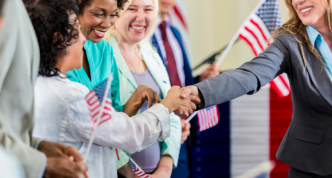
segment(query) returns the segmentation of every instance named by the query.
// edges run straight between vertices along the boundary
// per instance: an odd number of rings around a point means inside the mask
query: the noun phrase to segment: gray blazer
[[[6,151],[10,152],[18,158],[24,169],[27,178],[37,178],[43,169],[46,163],[46,156],[29,145],[32,141],[29,132],[33,125],[33,114],[34,106],[33,102],[34,94],[33,86],[37,75],[39,63],[39,49],[37,39],[32,25],[25,8],[21,0],[5,0],[4,9],[4,18],[3,27],[0,33],[0,143]]]
[[[306,70],[304,70],[304,64],[299,44],[292,35],[286,34],[276,38],[274,42],[262,53],[251,61],[245,63],[237,69],[223,73],[215,77],[196,84],[204,98],[204,108],[231,100],[245,94],[253,94],[281,73],[287,73],[290,82],[293,104],[293,113],[292,120],[287,132],[282,141],[276,156],[278,160],[282,161],[290,166],[303,171],[320,175],[328,175],[332,174],[332,82],[321,62],[303,45],[304,52],[307,64]]]

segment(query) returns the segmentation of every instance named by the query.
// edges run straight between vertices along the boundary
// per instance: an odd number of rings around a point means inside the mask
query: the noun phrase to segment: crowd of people
[[[137,177],[129,163],[129,159],[133,160],[152,178],[180,177],[185,178],[190,177],[188,146],[187,139],[192,125],[184,120],[194,111],[228,101],[245,94],[253,94],[279,74],[287,73],[292,88],[293,112],[292,121],[277,154],[279,160],[291,166],[288,177],[332,177],[331,165],[332,99],[332,34],[331,30],[332,4],[329,0],[284,0],[290,12],[290,20],[274,32],[274,42],[261,54],[237,69],[219,74],[219,66],[211,65],[199,77],[193,78],[188,58],[178,30],[170,24],[167,14],[174,6],[175,0],[0,0],[0,171],[1,177],[21,178],[60,177],[91,177],[96,178]],[[111,79],[109,92],[112,102],[112,107],[109,112],[112,117],[98,127],[89,156],[83,161],[94,127],[85,97],[94,87],[107,79]]]

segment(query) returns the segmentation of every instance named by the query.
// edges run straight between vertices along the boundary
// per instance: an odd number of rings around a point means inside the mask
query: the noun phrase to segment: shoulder
[[[55,94],[59,98],[64,102],[66,103],[70,102],[78,97],[83,97],[84,99],[85,95],[89,92],[89,89],[83,85],[79,83],[70,81],[68,78],[52,77],[47,77],[46,79],[46,83]]]

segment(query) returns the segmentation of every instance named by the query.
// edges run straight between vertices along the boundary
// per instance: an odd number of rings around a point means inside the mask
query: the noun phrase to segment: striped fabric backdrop
[[[198,144],[193,151],[193,178],[218,177],[232,178],[242,174],[263,162],[269,160],[276,160],[275,155],[283,137],[286,132],[291,120],[292,110],[292,106],[291,97],[280,98],[276,92],[270,86],[266,86],[257,93],[253,95],[246,95],[229,102],[224,103],[218,106],[220,118],[218,125],[203,132],[200,132],[198,136]],[[268,177],[275,178],[287,177],[289,166],[277,161],[276,167]]]

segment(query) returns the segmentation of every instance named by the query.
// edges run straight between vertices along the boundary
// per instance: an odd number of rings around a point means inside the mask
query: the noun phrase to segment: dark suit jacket
[[[276,155],[278,159],[292,167],[303,171],[320,175],[328,175],[332,174],[332,83],[327,72],[322,64],[308,49],[306,45],[302,45],[307,65],[305,70],[303,59],[301,54],[300,45],[292,35],[286,34],[276,38],[274,42],[262,53],[251,61],[245,63],[237,69],[223,73],[215,77],[196,84],[203,96],[206,107],[225,102],[233,99],[245,94],[251,94],[257,92],[261,87],[265,85],[281,73],[287,73],[290,83],[292,93],[293,107],[293,114],[291,123]]]

